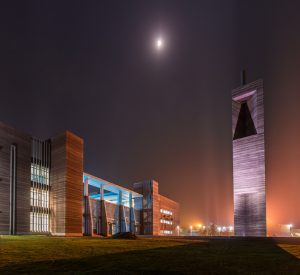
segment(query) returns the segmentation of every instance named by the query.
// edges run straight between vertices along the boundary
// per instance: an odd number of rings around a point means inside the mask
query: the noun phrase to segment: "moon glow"
[[[155,46],[156,44],[156,49],[159,50],[161,50],[164,46],[164,40],[163,42],[162,38],[158,38],[156,41]]]

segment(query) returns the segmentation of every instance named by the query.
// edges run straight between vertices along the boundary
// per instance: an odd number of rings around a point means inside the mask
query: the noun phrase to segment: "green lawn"
[[[47,274],[68,273],[75,274],[92,273],[117,274],[121,273],[134,274],[188,273],[205,274],[300,274],[300,244],[299,240],[269,239],[204,239],[194,239],[182,238],[178,239],[158,238],[154,239],[146,238],[135,240],[122,240],[91,238],[63,238],[32,236],[0,236],[0,274],[26,273],[31,274]]]

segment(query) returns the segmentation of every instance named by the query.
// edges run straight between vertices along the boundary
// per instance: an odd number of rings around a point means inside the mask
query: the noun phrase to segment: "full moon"
[[[156,41],[156,47],[159,51],[160,50],[163,48],[164,44],[162,39],[160,38],[159,37]]]

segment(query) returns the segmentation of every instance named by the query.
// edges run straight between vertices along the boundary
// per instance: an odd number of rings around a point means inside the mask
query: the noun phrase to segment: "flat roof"
[[[107,190],[114,193],[118,193],[121,191],[123,195],[127,197],[131,192],[133,198],[143,197],[143,195],[136,192],[127,188],[123,187],[100,178],[84,172],[83,175],[83,181],[88,180],[88,184],[95,187],[100,188],[100,186],[103,186],[105,190]]]

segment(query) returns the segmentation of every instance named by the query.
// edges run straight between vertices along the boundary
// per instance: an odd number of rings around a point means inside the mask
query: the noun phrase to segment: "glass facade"
[[[88,235],[95,234],[113,235],[119,232],[135,232],[139,233],[140,227],[140,214],[142,203],[142,195],[130,190],[91,175],[84,173],[83,175],[84,189],[84,211],[83,215],[84,217],[83,232]],[[106,224],[102,224],[102,220],[106,220]]]
[[[49,185],[49,168],[45,167],[42,166],[37,164],[31,163],[31,181],[34,182],[42,184]]]
[[[49,209],[49,190],[42,190],[38,188],[35,188],[31,187],[31,200],[30,202],[32,207],[40,207]]]
[[[50,141],[41,141],[33,138],[32,143],[31,173],[31,188],[30,203],[31,207],[30,216],[30,232],[45,233],[49,232],[50,196],[50,186],[49,182],[50,176],[49,170],[50,164]]]
[[[48,227],[49,229],[49,214],[45,214],[32,212],[30,214],[30,231],[35,232],[49,232]]]

